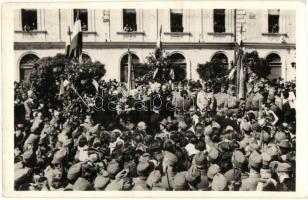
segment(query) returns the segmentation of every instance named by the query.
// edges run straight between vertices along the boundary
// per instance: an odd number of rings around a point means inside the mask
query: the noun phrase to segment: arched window
[[[212,57],[211,62],[222,64],[222,66],[226,69],[228,69],[228,59],[226,55],[222,53],[217,53]]]
[[[121,62],[121,67],[120,65],[121,74],[120,81],[123,82],[127,82],[128,80],[128,54],[126,54],[122,57]],[[131,52],[132,60],[133,67],[132,70],[132,75],[134,71],[134,69],[133,68],[139,65],[139,60],[138,56],[132,53]]]
[[[270,75],[267,77],[270,79],[275,79],[281,77],[281,59],[279,55],[275,53],[273,53],[269,54],[266,58],[266,60],[269,65],[271,69]]]
[[[185,57],[181,54],[179,53],[175,53],[170,56],[171,61],[174,71],[174,81],[181,81],[185,79],[186,77],[186,69],[187,65]]]
[[[24,56],[23,56],[20,61],[20,81],[28,81],[29,79],[30,74],[34,64],[34,63],[40,58],[33,54],[28,54]]]

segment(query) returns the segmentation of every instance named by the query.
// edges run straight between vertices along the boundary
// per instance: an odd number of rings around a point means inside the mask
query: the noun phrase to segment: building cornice
[[[228,43],[228,42],[224,43],[210,42],[175,42],[177,43],[164,42],[162,46],[166,49],[233,49],[236,45],[232,42]],[[154,42],[84,42],[82,47],[89,49],[120,49],[129,47],[134,48],[153,49],[157,43]],[[65,45],[65,42],[14,42],[14,50],[24,50],[45,49],[64,49]],[[242,46],[246,48],[267,49],[295,49],[296,45],[293,43],[254,43],[244,42]]]

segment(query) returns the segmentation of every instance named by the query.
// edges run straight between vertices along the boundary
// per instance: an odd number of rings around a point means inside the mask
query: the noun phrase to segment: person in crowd
[[[187,80],[177,83],[142,83],[136,85],[136,89],[130,90],[123,84],[113,80],[106,81],[95,78],[94,83],[86,77],[81,77],[77,90],[80,96],[68,89],[56,97],[57,102],[46,102],[44,98],[40,97],[35,89],[24,87],[19,83],[15,83],[14,170],[14,190],[45,190],[83,191],[87,190],[106,191],[181,191],[185,190],[196,191],[295,191],[295,177],[296,121],[295,114],[296,88],[293,82],[270,81],[256,78],[247,83],[247,92],[245,98],[237,99],[235,86],[228,82],[216,83],[212,80],[205,82]]]

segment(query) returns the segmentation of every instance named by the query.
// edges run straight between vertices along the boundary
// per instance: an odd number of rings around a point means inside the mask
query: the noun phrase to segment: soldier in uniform
[[[260,154],[255,151],[253,151],[249,157],[249,169],[250,169],[248,178],[242,180],[242,184],[240,188],[240,191],[256,191],[258,183],[262,181],[261,178],[260,174],[260,170],[262,163],[262,158]]]

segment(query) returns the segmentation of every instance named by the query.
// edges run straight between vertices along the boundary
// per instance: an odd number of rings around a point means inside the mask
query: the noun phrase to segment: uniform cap
[[[79,175],[81,170],[82,163],[80,162],[81,163],[77,163],[71,166],[68,171],[67,174],[67,179],[71,182],[75,182]]]
[[[187,125],[184,121],[180,121],[178,125],[180,129],[185,130],[186,130],[188,126]]]
[[[79,177],[76,181],[73,186],[73,191],[86,191],[90,189],[91,185],[89,182],[89,181],[82,177]]]
[[[161,179],[161,174],[159,170],[155,170],[151,172],[148,177],[146,183],[147,181],[147,185],[151,188],[157,184]]]
[[[219,156],[219,151],[215,148],[211,148],[208,153],[208,156],[210,160],[216,160]]]
[[[281,140],[278,145],[279,147],[284,148],[290,148],[290,143],[288,139],[283,139],[285,140]]]
[[[180,172],[176,174],[174,178],[173,187],[173,189],[177,191],[186,190],[188,186],[188,184],[185,177],[186,176],[186,172]]]
[[[150,159],[150,154],[149,153],[145,153],[139,157],[139,162],[148,162]]]
[[[242,126],[242,130],[247,133],[251,132],[251,125],[248,123],[243,123]]]
[[[108,173],[110,178],[115,178],[116,174],[121,171],[121,169],[120,165],[117,161],[113,159],[114,160],[111,160],[107,167],[107,171]]]
[[[278,163],[277,172],[287,172],[291,171],[291,165],[287,163]]]
[[[62,162],[63,161],[67,154],[67,150],[63,148],[61,148],[61,149],[55,152],[52,162],[52,164],[58,164]]]
[[[272,157],[272,156],[265,152],[262,152],[261,156],[262,158],[262,164],[268,166],[270,161],[271,161]]]
[[[23,161],[25,162],[30,161],[33,157],[33,150],[31,149],[29,149],[25,151],[22,155]]]
[[[224,191],[227,185],[227,181],[225,177],[221,174],[219,174],[221,173],[217,174],[213,177],[212,186],[212,190],[215,191]]]
[[[204,132],[205,135],[212,135],[213,133],[213,127],[209,125],[205,127]]]
[[[30,177],[30,176],[33,172],[31,168],[25,167],[26,168],[16,169],[15,168],[14,175],[14,179],[15,183],[17,183],[24,180],[29,177]]]
[[[194,165],[192,165],[186,173],[186,177],[185,175],[186,180],[190,183],[194,183],[201,175],[199,168],[198,170],[197,167]]]
[[[205,168],[207,165],[207,157],[205,153],[201,152],[200,152],[196,154],[195,154],[194,158],[194,162],[198,169],[199,168]]]
[[[104,170],[102,170],[96,177],[94,181],[94,186],[95,190],[103,190],[107,185],[110,181],[108,174],[108,172]]]
[[[285,139],[287,139],[287,137],[285,133],[280,131],[281,132],[277,132],[275,135],[275,140],[279,142]]]
[[[214,179],[212,178],[222,170],[220,169],[219,165],[215,164],[211,164],[213,165],[209,165],[211,166],[209,167],[207,173],[207,177],[210,179]]]
[[[149,174],[147,173],[153,164],[151,166],[151,163],[147,161],[145,162],[139,162],[137,166],[137,174],[140,176],[146,176]]]
[[[260,168],[262,162],[262,158],[260,154],[255,151],[254,151],[250,154],[249,158],[249,162],[250,166],[254,167],[255,168]]]
[[[267,149],[266,154],[267,152],[270,156],[274,157],[278,155],[279,153],[279,152],[278,148],[274,146],[271,146]]]
[[[264,142],[269,142],[270,141],[270,137],[271,137],[269,133],[267,131],[263,131],[262,134],[262,138]]]
[[[175,165],[178,161],[178,159],[176,155],[170,152],[166,151],[165,150],[164,159],[163,157],[163,162],[170,166],[175,166]]]
[[[227,171],[224,175],[227,181],[237,181],[241,180],[241,170],[237,169],[231,169]]]
[[[232,156],[232,163],[233,163],[235,167],[239,167],[240,168],[245,161],[246,159],[244,155],[241,151],[235,151]]]

